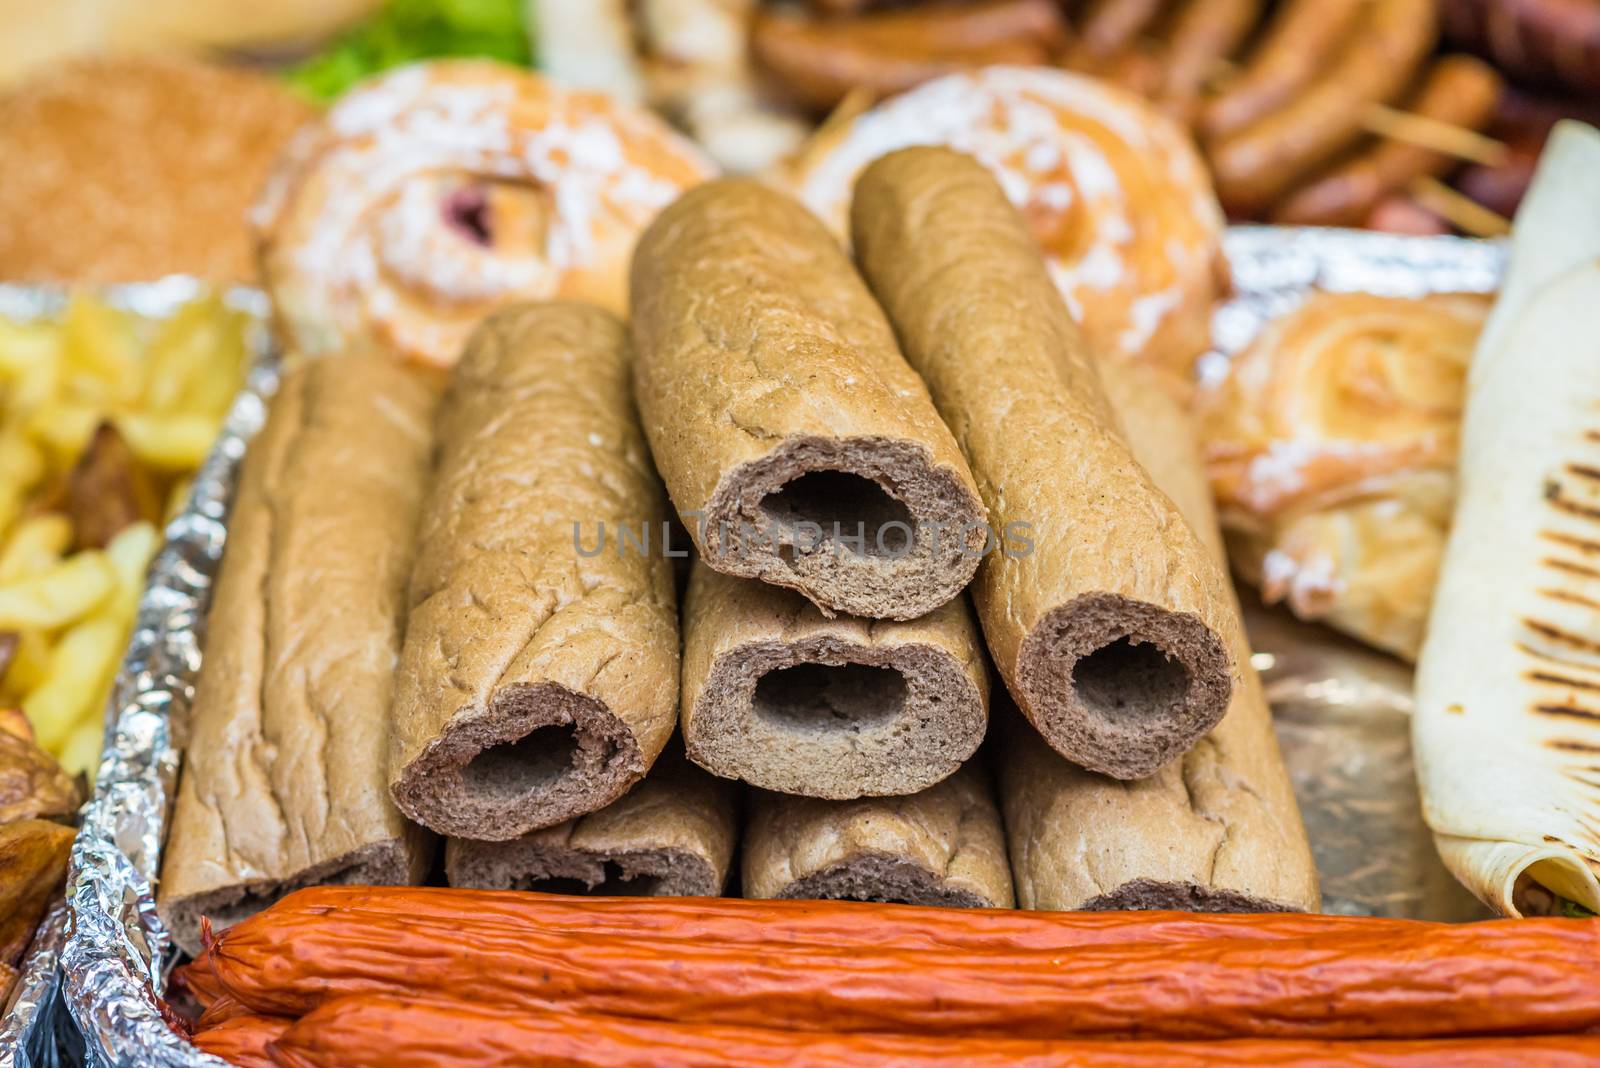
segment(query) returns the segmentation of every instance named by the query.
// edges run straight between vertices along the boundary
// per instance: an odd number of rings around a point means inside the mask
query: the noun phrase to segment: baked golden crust
[[[405,626],[405,593],[431,445],[430,421],[437,397],[433,384],[381,354],[347,354],[303,365],[285,378],[267,423],[250,448],[230,519],[228,548],[215,597],[161,884],[160,908],[179,945],[196,952],[202,915],[219,928],[258,910],[293,889],[326,881],[405,883],[421,878],[429,850],[389,800],[386,776],[393,669]]]
[[[419,64],[381,76],[350,91],[293,146],[257,208],[264,276],[286,334],[308,354],[332,351],[356,339],[374,338],[406,357],[445,366],[455,363],[473,327],[494,307],[513,299],[582,298],[619,312],[625,308],[627,263],[637,236],[662,207],[715,171],[695,147],[652,114],[596,93],[565,90],[532,73],[492,62],[459,60]]]
[[[482,840],[506,840],[589,813],[614,801],[648,772],[676,725],[679,681],[678,622],[670,560],[661,553],[668,508],[633,410],[626,329],[616,317],[589,304],[552,303],[510,306],[485,320],[456,369],[437,421],[437,464],[421,517],[411,588],[412,609],[399,662],[392,727],[391,790],[402,811],[439,833]]]
[[[269,77],[242,70],[175,58],[71,61],[0,98],[0,281],[108,283],[149,280],[180,272],[219,282],[256,282],[256,271],[246,215],[284,147],[315,111]]]
[[[1188,523],[1136,460],[1119,431],[1096,367],[1019,217],[990,173],[968,157],[940,147],[903,149],[872,164],[858,184],[852,215],[854,241],[864,272],[890,315],[909,360],[924,375],[940,411],[965,449],[1003,547],[985,556],[972,590],[989,649],[1014,699],[1056,750],[1081,765],[1124,780],[1144,778],[1188,749],[1223,716],[1234,681],[1229,635],[1238,629],[1224,575]]]
[[[896,149],[919,144],[941,144],[972,155],[995,174],[1043,252],[1052,277],[1096,352],[1162,366],[1188,381],[1194,362],[1208,346],[1210,313],[1226,272],[1221,253],[1223,218],[1204,165],[1184,130],[1138,97],[1088,77],[1046,68],[993,67],[931,81],[846,123],[826,126],[780,178],[842,236],[856,178],[872,161]]]
[[[1284,601],[1300,618],[1321,619],[1381,648],[1413,659],[1418,649],[1454,498],[1454,471],[1467,369],[1489,307],[1485,298],[1471,295],[1437,295],[1416,299],[1322,292],[1268,325],[1221,379],[1199,398],[1208,470],[1236,565],[1270,603]]]

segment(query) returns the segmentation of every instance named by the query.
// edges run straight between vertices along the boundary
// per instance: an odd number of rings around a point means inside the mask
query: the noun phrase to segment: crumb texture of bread
[[[797,593],[755,581],[724,575],[696,561],[684,600],[683,731],[691,758],[715,774],[779,792],[834,799],[916,793],[953,773],[979,748],[987,726],[989,671],[966,597],[955,598],[917,620],[901,622],[827,616]]]
[[[715,777],[687,762],[674,742],[643,780],[611,805],[573,820],[505,842],[450,839],[446,844],[445,867],[450,886],[629,896],[718,896],[727,882],[738,832],[738,793],[735,784]]]
[[[1018,901],[1022,908],[1054,910],[1149,908],[1200,911],[1317,911],[1320,906],[1318,877],[1267,704],[1241,627],[1231,631],[1232,653],[1242,672],[1224,720],[1179,759],[1139,782],[1119,782],[1075,766],[1050,749],[1010,708],[996,708],[1001,798]],[[1105,385],[1138,460],[1189,519],[1215,559],[1223,558],[1222,538],[1200,457],[1197,434],[1186,413],[1145,373],[1134,367],[1106,368]]]
[[[405,619],[414,534],[427,478],[436,387],[381,354],[353,354],[303,364],[286,375],[265,424],[248,451],[230,518],[227,548],[215,594],[160,886],[160,911],[179,946],[197,952],[201,915],[219,929],[265,907],[292,889],[329,882],[407,884],[424,876],[432,843],[398,813],[387,792],[389,713]]]
[[[1230,639],[1237,627],[1225,574],[1195,532],[1130,451],[1102,386],[1095,356],[1087,349],[1025,226],[993,177],[971,158],[937,147],[895,151],[868,167],[857,185],[851,231],[862,269],[894,325],[906,357],[927,381],[935,403],[966,453],[1003,546],[985,556],[972,591],[995,665],[1027,718],[1058,752],[1084,767],[1124,780],[1143,779],[1180,756],[1222,719],[1236,681]]]
[[[423,508],[411,589],[412,610],[398,673],[391,766],[391,790],[402,811],[440,834],[481,840],[508,840],[603,808],[644,776],[674,731],[678,697],[678,624],[671,561],[662,553],[668,507],[634,414],[630,384],[630,352],[622,322],[595,306],[561,302],[512,306],[486,319],[457,365],[437,420],[437,459],[432,487]]]
[[[985,510],[960,449],[932,406],[926,386],[901,356],[889,324],[844,252],[819,221],[796,202],[754,181],[730,179],[701,184],[662,213],[641,238],[631,269],[632,325],[637,352],[636,391],[646,434],[671,498],[704,559],[719,571],[797,590],[824,610],[873,618],[914,619],[953,599],[969,582],[984,547]]]
[[[974,761],[934,786],[912,795],[839,802],[754,791],[750,799],[743,858],[743,887],[746,897],[843,899],[963,907],[1010,908],[1015,903],[1000,817],[986,772]]]

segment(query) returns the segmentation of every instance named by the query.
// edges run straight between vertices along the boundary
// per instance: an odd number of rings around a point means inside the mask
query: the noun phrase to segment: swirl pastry
[[[1268,327],[1235,361],[1227,378],[1201,395],[1209,474],[1220,504],[1235,567],[1259,587],[1267,603],[1284,602],[1302,619],[1320,619],[1385,650],[1413,660],[1418,650],[1455,494],[1454,470],[1467,366],[1488,308],[1483,297],[1444,294],[1411,300],[1356,293],[1320,293]]]
[[[1163,366],[1187,376],[1209,340],[1209,314],[1224,274],[1219,244],[1223,222],[1205,168],[1183,130],[1137,97],[1082,76],[1048,69],[994,67],[937,79],[819,135],[794,162],[787,179],[797,196],[842,233],[855,178],[870,162],[896,149],[919,144],[945,145],[971,154],[995,174],[1045,252],[1050,273],[1093,346],[1102,352]]]
[[[263,269],[286,333],[296,346],[315,356],[360,340],[375,340],[410,358],[438,365],[454,364],[472,327],[489,311],[510,299],[578,298],[621,311],[625,306],[626,266],[637,236],[661,208],[714,171],[696,148],[652,115],[598,94],[561,89],[530,73],[484,61],[448,61],[406,67],[353,89],[292,147],[257,210]]]

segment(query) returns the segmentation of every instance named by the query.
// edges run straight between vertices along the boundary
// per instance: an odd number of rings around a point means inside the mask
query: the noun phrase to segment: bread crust
[[[1010,908],[1014,901],[1000,817],[986,772],[972,761],[941,782],[914,795],[838,802],[755,791],[744,840],[743,893],[750,898],[817,898],[883,901],[962,907]]]
[[[953,600],[917,620],[901,622],[868,621],[850,617],[828,618],[798,594],[762,583],[722,575],[697,560],[685,596],[682,725],[690,757],[713,773],[779,792],[837,799],[914,793],[950,775],[979,748],[987,727],[988,676],[980,638],[965,597]]]
[[[214,601],[161,883],[160,911],[179,946],[197,952],[202,915],[220,929],[297,888],[324,882],[412,884],[424,875],[432,843],[404,820],[387,796],[386,763],[394,660],[401,647],[415,528],[427,475],[436,387],[381,354],[351,354],[305,364],[286,375],[265,425],[245,458]]]
[[[492,889],[557,890],[617,895],[656,896],[720,896],[727,879],[738,832],[738,794],[734,784],[710,775],[688,762],[675,742],[643,780],[613,804],[574,820],[502,843],[452,839],[446,842],[445,869],[450,886]]]
[[[1188,750],[1223,717],[1235,680],[1228,644],[1238,629],[1221,569],[1169,499],[1136,461],[1119,432],[1095,367],[1019,216],[992,177],[972,159],[942,148],[911,148],[882,157],[858,181],[852,216],[854,244],[864,271],[894,323],[909,360],[926,378],[941,412],[966,450],[996,529],[1005,533],[1008,544],[985,558],[972,589],[990,652],[1025,715],[1056,750],[1082,766],[1122,779],[1144,778]]]
[[[839,246],[818,220],[794,201],[753,181],[723,180],[699,186],[662,213],[641,238],[632,268],[633,335],[638,353],[636,393],[650,447],[675,505],[706,563],[720,571],[798,590],[826,611],[895,619],[914,619],[953,599],[968,582],[982,553],[985,512],[965,460],[935,411],[924,384],[902,359],[889,325]]]
[[[621,321],[592,305],[555,303],[513,306],[485,320],[456,369],[438,419],[438,456],[433,485],[424,506],[411,589],[412,612],[398,673],[391,769],[392,793],[403,812],[440,833],[483,840],[506,840],[583,815],[615,801],[650,768],[676,724],[678,683],[678,627],[671,564],[661,551],[667,506],[634,415],[629,384],[630,353]],[[650,545],[623,547],[623,530]]]
[[[1001,794],[1019,906],[1052,910],[1152,908],[1198,911],[1317,911],[1320,903],[1317,874],[1263,693],[1241,627],[1229,630],[1231,650],[1243,674],[1223,721],[1182,758],[1141,782],[1117,783],[1074,766],[1049,750],[1016,716],[1003,724]],[[1138,368],[1105,368],[1104,382],[1136,456],[1192,524],[1215,559],[1222,559],[1223,547],[1192,424],[1176,403]]]

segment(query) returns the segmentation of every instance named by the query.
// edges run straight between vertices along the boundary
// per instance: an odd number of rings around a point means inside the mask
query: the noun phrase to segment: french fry
[[[117,574],[103,552],[87,550],[69,557],[45,571],[0,585],[0,629],[55,628],[81,618],[98,608],[117,588]]]
[[[69,736],[101,706],[113,671],[127,642],[127,630],[122,621],[108,614],[98,614],[69,628],[53,649],[44,681],[24,698],[22,707],[36,730],[40,747],[57,754]]]
[[[51,401],[38,407],[26,419],[25,426],[29,436],[47,451],[54,470],[61,471],[69,469],[86,448],[103,417],[102,411],[96,406],[77,402]]]
[[[73,526],[66,516],[54,512],[21,519],[0,549],[0,585],[14,582],[31,574],[42,572],[57,564],[70,546],[73,538]]]
[[[68,775],[84,774],[92,787],[100,762],[104,743],[105,725],[100,719],[90,717],[76,727],[62,745],[57,761]]]
[[[131,629],[145,585],[145,579],[149,564],[160,544],[160,534],[149,521],[141,521],[125,528],[111,541],[106,550],[106,556],[117,576],[117,591],[103,610],[122,622],[125,629]]]
[[[71,368],[92,377],[106,388],[100,396],[112,403],[127,403],[136,400],[143,379],[139,337],[131,317],[93,297],[79,296],[71,301],[62,322],[62,354]]]
[[[0,691],[9,703],[20,703],[23,697],[42,683],[48,669],[51,651],[51,643],[45,632],[38,630],[24,630],[19,633],[18,645],[9,668],[0,683]]]
[[[196,468],[204,458],[220,429],[220,417],[211,415],[183,414],[160,416],[141,413],[129,413],[113,417],[116,426],[138,457],[154,467],[179,470]]]
[[[39,407],[53,402],[59,391],[62,375],[63,360],[58,349],[53,349],[19,369],[6,395],[5,404],[5,417],[7,422],[24,421]]]
[[[201,380],[216,369],[231,367],[233,350],[240,347],[240,330],[227,318],[230,314],[216,295],[209,295],[186,304],[160,325],[148,351],[142,401],[143,410],[161,413],[177,410],[190,392],[205,385]]]
[[[18,377],[31,366],[58,358],[60,340],[58,327],[49,323],[16,323],[0,318],[0,375],[13,379]]]

